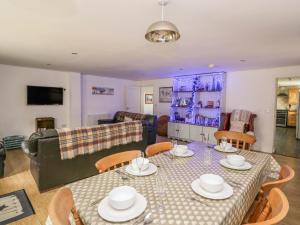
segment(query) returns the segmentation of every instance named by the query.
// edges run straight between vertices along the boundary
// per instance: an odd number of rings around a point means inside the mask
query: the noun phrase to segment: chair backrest
[[[130,150],[132,151],[127,151],[110,155],[99,160],[95,163],[95,165],[100,174],[107,171],[111,169],[115,169],[118,166],[122,166],[136,158],[140,156],[141,155],[141,151],[139,150]]]
[[[168,150],[172,149],[172,145],[173,146],[171,142],[161,142],[159,143],[153,144],[148,146],[146,149],[146,155],[147,157],[151,157],[152,156]]]
[[[264,195],[267,195],[270,191],[272,189],[276,187],[279,188],[281,188],[286,185],[289,181],[293,179],[295,174],[294,170],[289,166],[287,165],[283,165],[281,168],[280,172],[279,177],[276,181],[271,181],[263,184],[262,187],[262,188]]]
[[[219,142],[220,144],[222,138],[225,137],[228,139],[226,140],[234,146],[232,147],[236,147],[245,150],[250,150],[251,145],[255,143],[256,142],[256,138],[254,136],[243,133],[231,131],[218,131],[214,133],[214,135],[219,145]]]
[[[51,200],[48,209],[49,216],[53,225],[69,225],[71,224],[69,219],[71,212],[74,220],[76,225],[83,225],[83,224],[79,216],[75,207],[72,193],[70,189],[66,187],[63,187],[57,191]]]
[[[263,206],[259,205],[261,209],[260,214],[257,215],[256,218],[250,218],[252,219],[250,220],[255,222],[244,224],[245,225],[271,225],[276,224],[283,220],[287,214],[289,209],[289,204],[288,200],[285,195],[281,190],[277,188],[273,188],[270,192],[270,193],[267,199],[263,204],[265,204]]]

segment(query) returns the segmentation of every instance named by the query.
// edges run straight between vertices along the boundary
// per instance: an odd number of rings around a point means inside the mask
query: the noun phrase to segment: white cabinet
[[[216,141],[214,137],[214,133],[219,129],[212,127],[208,127],[195,125],[179,123],[169,122],[168,125],[168,137],[171,138],[179,139],[189,141],[203,141],[205,135],[205,138],[209,137],[209,143],[212,144],[216,144]]]
[[[168,137],[171,138],[179,139],[184,140],[190,140],[190,131],[189,124],[178,123],[174,123],[170,122],[168,124]]]

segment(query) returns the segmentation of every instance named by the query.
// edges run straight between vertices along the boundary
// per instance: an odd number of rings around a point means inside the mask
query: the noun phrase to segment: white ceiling
[[[216,64],[215,71],[230,71],[295,65],[300,64],[300,0],[171,0],[165,11],[166,19],[175,23],[181,33],[181,37],[178,42],[165,44],[156,44],[150,43],[144,39],[145,31],[150,24],[160,18],[160,8],[155,0],[27,0],[1,0],[0,7],[0,63],[72,71],[138,80],[212,71],[207,65],[211,63]],[[78,55],[72,55],[71,52],[78,52]],[[241,58],[248,61],[240,62]]]

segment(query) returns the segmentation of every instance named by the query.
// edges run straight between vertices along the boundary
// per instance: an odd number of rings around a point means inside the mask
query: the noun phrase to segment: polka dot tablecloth
[[[144,177],[137,177],[133,179],[122,180],[120,175],[113,171],[91,177],[68,185],[71,189],[73,193],[76,206],[85,225],[112,224],[133,224],[135,220],[128,221],[123,223],[110,223],[102,219],[97,212],[97,205],[91,205],[92,202],[107,195],[113,187],[128,185],[133,187],[147,199],[147,207],[145,213],[151,212],[154,220],[151,224],[176,225],[239,225],[252,203],[261,185],[266,179],[275,178],[278,174],[280,167],[271,155],[267,154],[247,151],[242,151],[240,154],[253,164],[252,169],[245,171],[230,170],[220,165],[219,161],[226,157],[226,153],[218,152],[212,149],[208,150],[205,145],[199,142],[194,142],[188,145],[190,149],[195,152],[194,156],[185,158],[177,158],[173,159],[165,154],[162,154],[149,158],[152,163],[158,166],[158,173]],[[210,173],[217,174],[221,176],[232,185],[234,192],[230,198],[223,200],[214,200],[206,199],[194,193],[191,187],[191,183],[201,175],[206,173]],[[158,189],[157,180],[163,180],[165,193],[157,192]],[[204,157],[209,151],[211,155],[211,163],[205,163]],[[190,198],[193,197],[201,200],[201,203]],[[233,185],[233,183],[239,183],[239,185]],[[121,170],[125,171],[124,166]]]

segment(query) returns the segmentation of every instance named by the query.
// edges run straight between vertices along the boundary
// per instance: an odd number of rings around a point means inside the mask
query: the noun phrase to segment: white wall
[[[138,81],[137,84],[138,85],[142,87],[149,86],[153,86],[153,100],[154,104],[153,107],[154,114],[159,116],[164,115],[169,115],[169,112],[171,103],[160,103],[159,100],[159,87],[172,87],[173,83],[173,79],[172,78],[168,78],[166,79],[147,80],[145,81]]]
[[[125,110],[126,106],[126,87],[135,85],[135,82],[129,80],[112,78],[90,75],[82,75],[82,103],[83,101],[82,108],[82,119],[83,125],[90,125],[95,124],[98,118],[112,118],[115,112],[121,110]],[[92,87],[94,86],[99,87],[103,87],[114,88],[114,95],[92,95]]]
[[[284,77],[293,77],[300,76],[300,66],[293,66],[291,67],[286,67],[266,69],[231,72],[227,73],[226,88],[226,112],[230,112],[234,109],[243,109],[251,111],[257,114],[257,118],[255,120],[255,131],[257,139],[257,144],[253,147],[257,150],[268,152],[273,152],[273,147],[275,132],[275,124],[276,92],[276,84],[277,78]],[[159,87],[172,86],[172,79],[156,79],[158,80],[139,81],[137,84],[141,86],[154,85],[154,114],[159,116],[164,114],[169,115],[169,108],[170,104],[166,103],[158,103],[158,93]]]
[[[273,152],[273,147],[275,132],[275,124],[276,92],[276,84],[277,78],[284,77],[291,77],[300,76],[300,66],[295,66],[291,67],[286,67],[267,69],[234,72],[228,73],[227,78],[226,103],[226,112],[236,108],[249,110],[257,114],[257,118],[255,120],[255,131],[257,138],[257,142],[254,148],[267,152]]]
[[[153,94],[153,86],[144,86],[146,87],[141,87],[141,113],[146,114],[153,114],[153,104],[145,104],[145,95],[148,94]]]
[[[77,91],[75,84],[69,85],[69,81],[74,77],[78,78],[79,74],[68,72],[63,72],[39,69],[4,65],[0,65],[0,138],[11,135],[24,135],[28,136],[35,131],[35,117],[55,117],[56,127],[70,126],[71,121],[78,121],[75,115],[70,111],[70,107],[76,109],[79,108],[72,104],[70,105],[70,101],[71,91],[74,96],[72,95],[75,99]],[[64,94],[64,104],[60,106],[55,105],[45,106],[27,106],[27,95],[26,87],[27,85],[50,86],[67,88]]]

